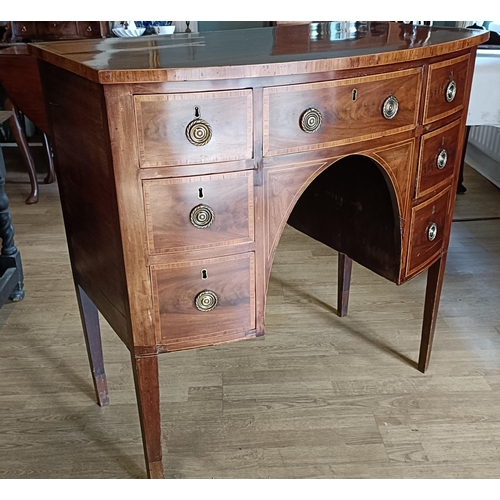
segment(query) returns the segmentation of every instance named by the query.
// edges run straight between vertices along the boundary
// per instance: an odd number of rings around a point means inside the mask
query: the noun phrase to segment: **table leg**
[[[94,386],[97,402],[101,406],[105,406],[109,404],[109,400],[106,376],[105,374],[100,327],[99,322],[98,309],[80,286],[76,284],[76,292],[84,333],[87,350]]]
[[[418,368],[423,374],[427,370],[429,363],[440,299],[442,286],[444,277],[446,258],[446,254],[443,254],[441,258],[428,269],[423,321],[419,360],[418,363]]]
[[[467,125],[465,136],[463,148],[460,168],[457,189],[457,194],[464,194],[467,190],[463,184],[464,180],[464,167],[467,147],[469,135],[471,127]]]
[[[338,316],[343,317],[347,315],[352,268],[352,259],[346,255],[339,252],[338,257],[338,281],[337,304],[337,312]]]
[[[148,478],[155,479],[160,479],[164,478],[162,459],[161,435],[160,397],[158,371],[158,356],[156,355],[141,357],[135,357],[132,353],[132,362],[141,428],[147,472]]]
[[[8,97],[5,102],[5,109],[13,112],[13,115],[10,117],[9,122],[11,128],[16,142],[22,155],[27,168],[31,186],[31,194],[26,200],[26,204],[33,204],[38,202],[38,184],[35,165],[29,149],[28,141],[20,123],[17,108],[11,100]]]
[[[47,175],[44,180],[44,183],[49,184],[55,182],[56,178],[54,166],[53,156],[52,149],[50,145],[50,143],[46,134],[43,134],[45,146],[48,158],[48,163],[49,167]]]

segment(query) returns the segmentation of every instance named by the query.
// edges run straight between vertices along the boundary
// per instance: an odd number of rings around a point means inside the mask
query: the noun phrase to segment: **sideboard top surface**
[[[324,22],[302,25],[279,25],[275,27],[172,35],[51,42],[31,44],[28,50],[39,58],[100,83],[135,83],[206,80],[236,78],[279,76],[350,69],[402,62],[437,56],[475,46],[487,40],[489,35],[487,31],[410,25],[391,22]]]

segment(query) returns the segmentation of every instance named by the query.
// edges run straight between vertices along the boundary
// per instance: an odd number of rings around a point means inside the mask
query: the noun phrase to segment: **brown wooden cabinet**
[[[148,477],[163,477],[157,354],[263,336],[266,292],[275,250],[286,222],[340,252],[339,315],[346,315],[352,259],[399,285],[428,268],[419,369],[425,371],[429,360],[444,273],[476,46],[487,38],[487,33],[468,30],[421,27],[414,36],[405,24],[380,23],[356,37],[322,39],[321,51],[315,51],[307,25],[247,30],[125,40],[87,41],[29,46],[32,53],[40,58],[41,75],[55,142],[58,176],[72,266],[98,401],[108,403],[98,324],[95,320],[97,307],[130,350],[136,386]],[[296,53],[291,57],[281,42],[293,39]],[[325,26],[319,31],[331,34],[332,26]]]
[[[68,39],[95,38],[103,38],[109,36],[109,21],[104,21],[10,21],[11,39],[12,42],[46,41]]]

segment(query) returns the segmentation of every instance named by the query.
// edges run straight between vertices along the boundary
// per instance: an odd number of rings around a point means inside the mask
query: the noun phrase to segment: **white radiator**
[[[472,126],[469,137],[469,142],[496,161],[496,162],[500,163],[500,128],[491,126]]]
[[[469,138],[469,146],[467,150],[467,163],[500,188],[500,127],[486,126],[473,126],[470,131]]]

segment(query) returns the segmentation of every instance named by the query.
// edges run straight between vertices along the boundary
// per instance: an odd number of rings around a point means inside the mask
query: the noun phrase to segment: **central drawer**
[[[343,80],[268,88],[264,89],[264,155],[269,156],[299,152],[345,144],[357,141],[371,139],[412,129],[416,126],[421,89],[422,75],[422,67],[389,73]]]

